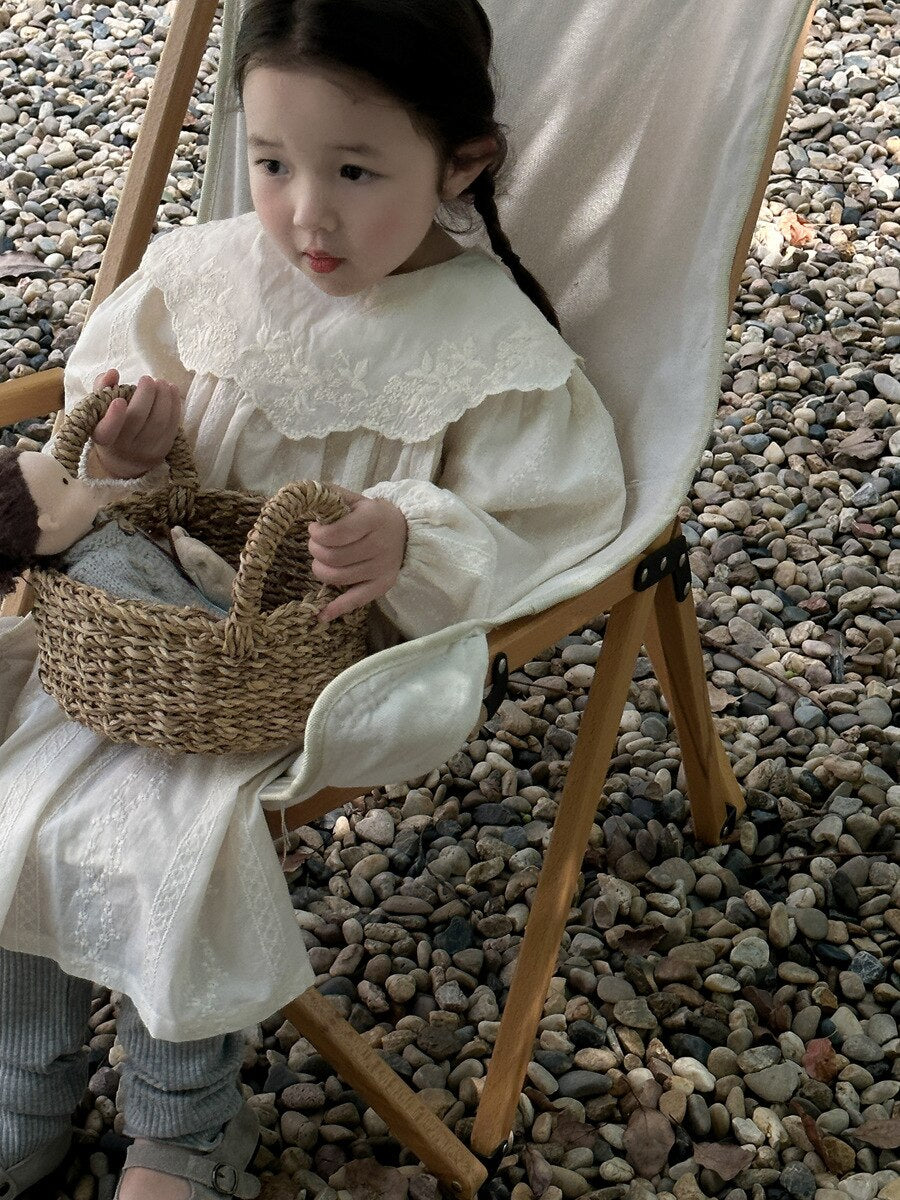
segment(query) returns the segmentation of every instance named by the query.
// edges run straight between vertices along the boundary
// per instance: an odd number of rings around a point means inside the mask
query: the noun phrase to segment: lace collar
[[[283,435],[296,439],[364,428],[407,443],[429,439],[490,395],[512,390],[548,390],[563,385],[580,359],[494,259],[472,249],[445,263],[387,278],[353,296],[333,298],[320,291],[277,249],[253,211],[232,218],[173,229],[149,245],[141,266],[146,280],[161,291],[172,318],[179,356],[187,369],[231,380]]]

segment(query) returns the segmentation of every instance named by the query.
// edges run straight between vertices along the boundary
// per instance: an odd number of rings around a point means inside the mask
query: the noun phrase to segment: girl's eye
[[[282,164],[277,160],[271,160],[264,159],[258,160],[256,165],[263,167],[265,174],[269,175],[273,174],[266,169],[269,165],[273,165],[277,168]]]
[[[341,168],[341,173],[343,177],[355,182],[365,177],[372,179],[376,178],[375,173],[366,169],[353,164],[344,164]]]
[[[62,481],[64,485],[68,486],[69,482],[69,479],[65,477],[64,476]]]

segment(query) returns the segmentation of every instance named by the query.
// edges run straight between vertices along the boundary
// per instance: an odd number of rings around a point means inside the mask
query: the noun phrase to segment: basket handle
[[[134,385],[120,384],[114,387],[106,387],[83,398],[66,415],[61,429],[55,438],[53,455],[73,477],[77,475],[78,466],[85,446],[99,422],[105,415],[113,399],[121,396],[129,402],[136,390]],[[169,518],[171,524],[183,524],[189,521],[194,499],[198,486],[198,478],[192,452],[183,434],[183,430],[179,426],[173,445],[166,458],[170,473]]]
[[[252,622],[260,613],[262,595],[268,572],[284,537],[299,521],[317,521],[323,524],[333,523],[349,513],[351,509],[339,492],[325,484],[314,481],[305,480],[287,483],[265,502],[241,552],[238,570],[232,586],[232,603],[226,622],[223,647],[226,654],[241,659],[253,650]]]

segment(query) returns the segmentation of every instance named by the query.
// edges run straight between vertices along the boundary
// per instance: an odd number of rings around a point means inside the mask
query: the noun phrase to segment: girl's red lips
[[[329,273],[339,267],[344,260],[333,256],[320,254],[308,251],[305,253],[313,270],[318,273]]]

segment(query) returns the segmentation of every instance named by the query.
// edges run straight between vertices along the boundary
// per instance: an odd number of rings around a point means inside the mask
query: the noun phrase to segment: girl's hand
[[[142,375],[129,402],[120,396],[112,401],[106,414],[96,426],[93,436],[93,452],[98,466],[105,477],[137,478],[164,461],[172,447],[181,420],[181,398],[176,385]],[[117,370],[112,369],[97,377],[93,388],[114,387],[120,382]]]
[[[396,582],[404,558],[408,530],[406,518],[399,508],[388,500],[374,500],[333,484],[353,510],[346,516],[331,524],[309,523],[309,547],[312,558],[312,574],[320,581],[349,589],[319,612],[319,620],[324,623],[346,614],[385,594]]]

